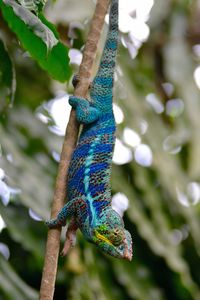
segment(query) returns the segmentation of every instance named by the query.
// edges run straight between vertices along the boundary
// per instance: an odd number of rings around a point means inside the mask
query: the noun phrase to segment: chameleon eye
[[[114,246],[119,246],[122,242],[124,239],[124,234],[123,230],[119,229],[120,228],[115,228],[111,233],[110,231],[109,239]]]

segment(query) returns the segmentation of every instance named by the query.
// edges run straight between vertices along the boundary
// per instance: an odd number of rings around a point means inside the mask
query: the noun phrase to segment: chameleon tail
[[[106,41],[101,60],[99,70],[97,76],[103,76],[112,78],[114,74],[115,64],[117,51],[118,41],[118,0],[112,0],[111,5],[109,19],[109,28],[107,36]]]
[[[109,28],[104,48],[100,63],[99,69],[93,81],[90,93],[91,98],[96,102],[98,102],[98,100],[103,101],[102,97],[110,95],[112,103],[112,93],[113,81],[115,66],[118,42],[118,0],[111,0],[111,5],[109,19]],[[98,99],[98,95],[101,95],[101,99]]]

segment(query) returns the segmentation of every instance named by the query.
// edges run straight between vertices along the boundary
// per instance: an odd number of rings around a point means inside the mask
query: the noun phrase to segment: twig
[[[85,47],[82,61],[79,72],[79,81],[74,92],[74,96],[84,97],[86,96],[90,81],[92,66],[96,55],[98,43],[104,22],[105,16],[107,12],[110,0],[98,0],[96,7],[87,41]],[[72,154],[77,142],[79,127],[75,117],[75,111],[72,109],[67,127],[62,150],[61,155],[56,182],[54,195],[51,212],[51,217],[55,218],[60,209],[62,208],[66,199],[66,191],[67,173]],[[60,242],[61,228],[57,229],[53,229],[49,230],[47,240],[45,257],[40,292],[40,300],[53,300],[57,268],[57,264],[60,246]]]

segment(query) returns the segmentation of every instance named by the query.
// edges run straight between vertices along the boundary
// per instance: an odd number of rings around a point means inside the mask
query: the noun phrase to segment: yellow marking
[[[96,231],[95,230],[95,234],[97,238],[107,243],[108,244],[113,246],[113,244],[105,237]]]

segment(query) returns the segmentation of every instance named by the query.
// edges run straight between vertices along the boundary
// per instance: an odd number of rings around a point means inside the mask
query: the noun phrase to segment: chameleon
[[[66,235],[66,241],[61,255],[66,255],[70,248],[75,245],[77,229],[80,229],[85,239],[94,244],[105,254],[118,258],[126,259],[130,261],[132,258],[132,239],[130,233],[125,229],[123,220],[119,214],[112,207],[111,186],[110,182],[111,176],[112,159],[115,141],[116,126],[113,111],[113,94],[114,76],[118,43],[118,0],[112,0],[110,9],[109,20],[109,27],[105,44],[97,73],[92,83],[91,83],[89,92],[90,100],[74,96],[69,97],[69,103],[76,112],[76,118],[78,122],[82,124],[82,130],[76,147],[73,153],[68,172],[67,189],[67,193],[68,201],[60,211],[56,218],[46,222],[49,228],[53,228],[66,225],[66,220],[70,218]]]

